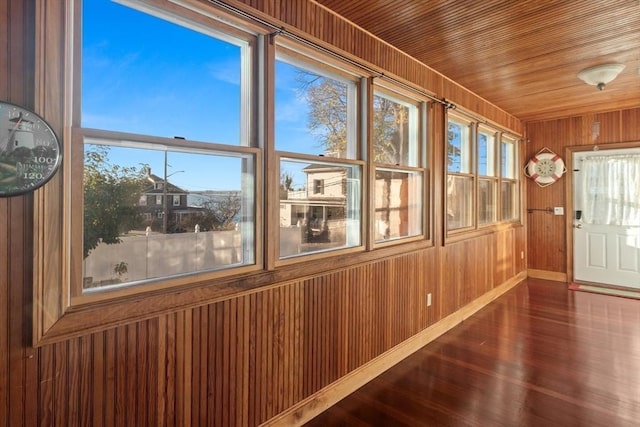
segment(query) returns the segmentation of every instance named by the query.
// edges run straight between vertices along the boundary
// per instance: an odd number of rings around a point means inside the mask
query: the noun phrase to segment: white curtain
[[[588,224],[624,226],[640,226],[640,155],[634,154],[632,155],[615,155],[609,156],[603,155],[584,157],[582,164],[581,171],[584,177],[582,194],[583,206],[583,221]]]

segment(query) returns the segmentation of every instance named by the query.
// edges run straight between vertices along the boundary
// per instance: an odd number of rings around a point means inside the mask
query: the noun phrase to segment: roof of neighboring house
[[[147,179],[151,184],[143,190],[144,194],[164,194],[165,190],[161,188],[156,188],[156,184],[165,182],[163,178],[148,172]],[[177,193],[188,194],[189,192],[167,181],[166,188],[166,193]]]

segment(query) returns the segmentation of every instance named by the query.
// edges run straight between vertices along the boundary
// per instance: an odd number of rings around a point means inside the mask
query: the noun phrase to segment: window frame
[[[461,115],[448,112],[445,122],[445,148],[444,152],[445,172],[445,177],[444,182],[445,186],[444,197],[445,213],[444,218],[446,234],[450,235],[476,229],[477,219],[477,188],[476,159],[477,155],[476,151],[475,130],[477,125],[471,120]],[[455,228],[449,228],[449,223],[448,216],[453,204],[449,195],[449,183],[459,179],[470,182],[473,193],[469,199],[470,204],[469,211],[466,216],[470,217],[470,224],[465,224]],[[450,122],[460,126],[463,131],[462,135],[467,135],[467,142],[461,141],[460,154],[460,171],[450,171],[449,146],[449,130]]]
[[[263,175],[262,151],[258,146],[258,132],[253,116],[258,113],[255,108],[260,87],[257,64],[260,60],[260,33],[248,26],[244,29],[191,10],[171,7],[163,0],[151,0],[151,4],[125,1],[124,6],[183,27],[240,47],[241,75],[240,89],[241,107],[239,119],[240,128],[238,145],[196,141],[180,138],[171,138],[153,135],[142,135],[110,129],[95,129],[82,127],[80,100],[82,96],[82,41],[81,26],[74,26],[75,35],[69,48],[73,52],[74,64],[74,73],[70,85],[74,101],[71,113],[70,143],[68,149],[68,156],[71,160],[71,166],[67,171],[70,193],[82,195],[84,152],[85,140],[123,141],[126,146],[128,140],[135,145],[146,145],[160,151],[182,150],[198,152],[205,152],[244,156],[252,156],[255,172],[253,194],[253,222],[250,226],[253,249],[253,258],[250,263],[219,268],[215,268],[149,279],[139,283],[133,282],[113,287],[107,287],[103,290],[83,289],[83,264],[77,261],[82,255],[77,255],[71,248],[66,268],[69,285],[69,306],[76,306],[99,301],[113,300],[154,290],[171,288],[195,281],[207,281],[260,271],[263,267],[263,240],[260,231],[264,228],[259,210],[263,199],[260,183]],[[82,229],[83,203],[75,203],[65,209],[64,216],[70,232],[68,245],[72,248],[82,247]],[[82,22],[81,1],[74,1],[75,8],[70,19]],[[168,200],[161,200],[161,204],[166,204],[171,208]]]
[[[272,269],[353,253],[366,251],[366,238],[365,229],[366,217],[364,208],[366,201],[365,192],[367,175],[366,163],[362,158],[362,134],[358,125],[362,116],[362,104],[363,76],[361,70],[339,60],[288,40],[276,40],[272,61],[272,71],[274,82],[270,85],[273,89],[272,94],[273,102],[269,105],[273,108],[272,117],[276,116],[276,99],[275,94],[276,62],[281,61],[291,66],[310,71],[324,77],[336,80],[352,86],[347,88],[347,96],[354,108],[347,108],[347,138],[346,157],[333,156],[326,152],[312,155],[303,151],[297,152],[278,150],[275,131],[276,126],[274,120],[271,142],[267,144],[267,155],[274,159],[272,166],[274,173],[270,176],[272,184],[268,191],[278,203],[274,203],[270,211],[270,226],[268,232],[274,237],[266,239],[269,245],[267,267]],[[294,255],[282,255],[281,240],[281,228],[279,218],[281,206],[279,188],[282,161],[286,160],[313,163],[341,165],[358,168],[360,176],[359,203],[359,245],[340,247],[332,249],[304,252]]]
[[[508,226],[522,225],[522,215],[521,210],[523,193],[520,172],[518,168],[520,152],[518,137],[509,133],[495,125],[479,119],[466,112],[455,112],[447,111],[445,121],[447,130],[451,116],[454,118],[453,122],[457,124],[467,123],[470,130],[470,141],[472,157],[470,173],[450,172],[448,160],[448,134],[445,135],[444,176],[444,199],[445,213],[444,218],[445,242],[453,242],[483,234]],[[473,180],[473,193],[469,198],[473,206],[471,214],[472,224],[468,226],[450,229],[447,223],[447,214],[450,204],[447,187],[448,187],[449,177],[461,177]],[[480,155],[479,138],[480,133],[493,135],[494,153],[493,160],[494,170],[492,176],[479,174]],[[483,182],[489,182],[494,192],[494,219],[489,222],[481,222],[481,192],[480,187]],[[512,166],[513,178],[503,178],[502,144],[505,139],[513,146]],[[513,189],[512,197],[514,217],[510,219],[503,219],[503,204],[502,189],[503,183],[509,183]]]
[[[499,186],[499,170],[498,145],[498,140],[500,133],[498,130],[483,124],[479,124],[476,128],[476,164],[477,186],[476,194],[477,218],[477,227],[479,228],[492,226],[499,222],[499,203],[500,197],[498,196]],[[488,182],[493,190],[493,214],[491,219],[486,222],[481,222],[481,194],[480,187],[482,182]],[[492,165],[492,174],[481,175],[480,170],[480,163],[481,159],[480,150],[480,134],[486,135],[492,139],[492,157],[487,152],[487,168]]]
[[[371,95],[368,107],[369,125],[368,151],[371,171],[369,181],[371,197],[369,203],[369,247],[373,249],[385,247],[399,245],[415,241],[427,241],[430,245],[431,229],[429,221],[432,202],[429,197],[429,163],[431,159],[428,140],[429,124],[429,104],[421,95],[380,79],[374,79],[370,87]],[[375,193],[377,184],[377,171],[396,172],[409,176],[417,174],[421,175],[418,205],[422,206],[419,216],[419,233],[381,239],[376,239],[377,198]],[[376,161],[373,140],[375,120],[373,97],[379,96],[402,105],[410,105],[415,108],[414,113],[409,115],[409,120],[413,116],[414,124],[409,123],[409,144],[415,144],[410,150],[414,151],[413,155],[408,158],[406,164],[393,164]],[[409,202],[407,209],[413,204]]]
[[[520,149],[518,142],[514,137],[503,134],[500,135],[500,161],[499,186],[498,191],[500,194],[500,199],[498,214],[500,222],[507,223],[522,223],[522,205],[521,174],[519,169]],[[504,183],[512,187],[512,201],[511,210],[514,215],[510,218],[504,218],[504,197],[502,197],[502,190]],[[513,177],[503,176],[504,169],[502,152],[502,148],[504,143],[512,145],[512,154],[511,159],[512,163],[510,167]]]

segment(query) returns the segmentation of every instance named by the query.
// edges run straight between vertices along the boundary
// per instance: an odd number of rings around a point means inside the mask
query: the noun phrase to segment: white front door
[[[574,226],[573,230],[574,254],[574,280],[636,288],[640,288],[640,149],[616,149],[573,153],[574,176]],[[620,174],[615,178],[611,178],[611,173]]]

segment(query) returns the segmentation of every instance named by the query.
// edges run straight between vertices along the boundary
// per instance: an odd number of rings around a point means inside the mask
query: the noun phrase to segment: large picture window
[[[82,186],[82,204],[73,210],[72,225],[82,237],[82,292],[91,292],[201,272],[256,265],[255,215],[256,179],[259,151],[253,147],[249,113],[252,96],[251,78],[255,43],[253,37],[218,24],[209,26],[174,15],[154,15],[157,10],[139,10],[107,0],[92,0],[83,3],[80,128],[74,129],[75,154],[83,157],[82,179],[72,180]],[[195,50],[184,46],[199,46]]]
[[[288,52],[286,48],[280,47],[277,53],[275,82],[275,146],[279,160],[280,194],[279,258],[283,259],[303,255],[361,246],[362,202],[362,174],[363,162],[358,161],[357,127],[358,113],[358,77],[349,75],[310,59],[305,60]]]

